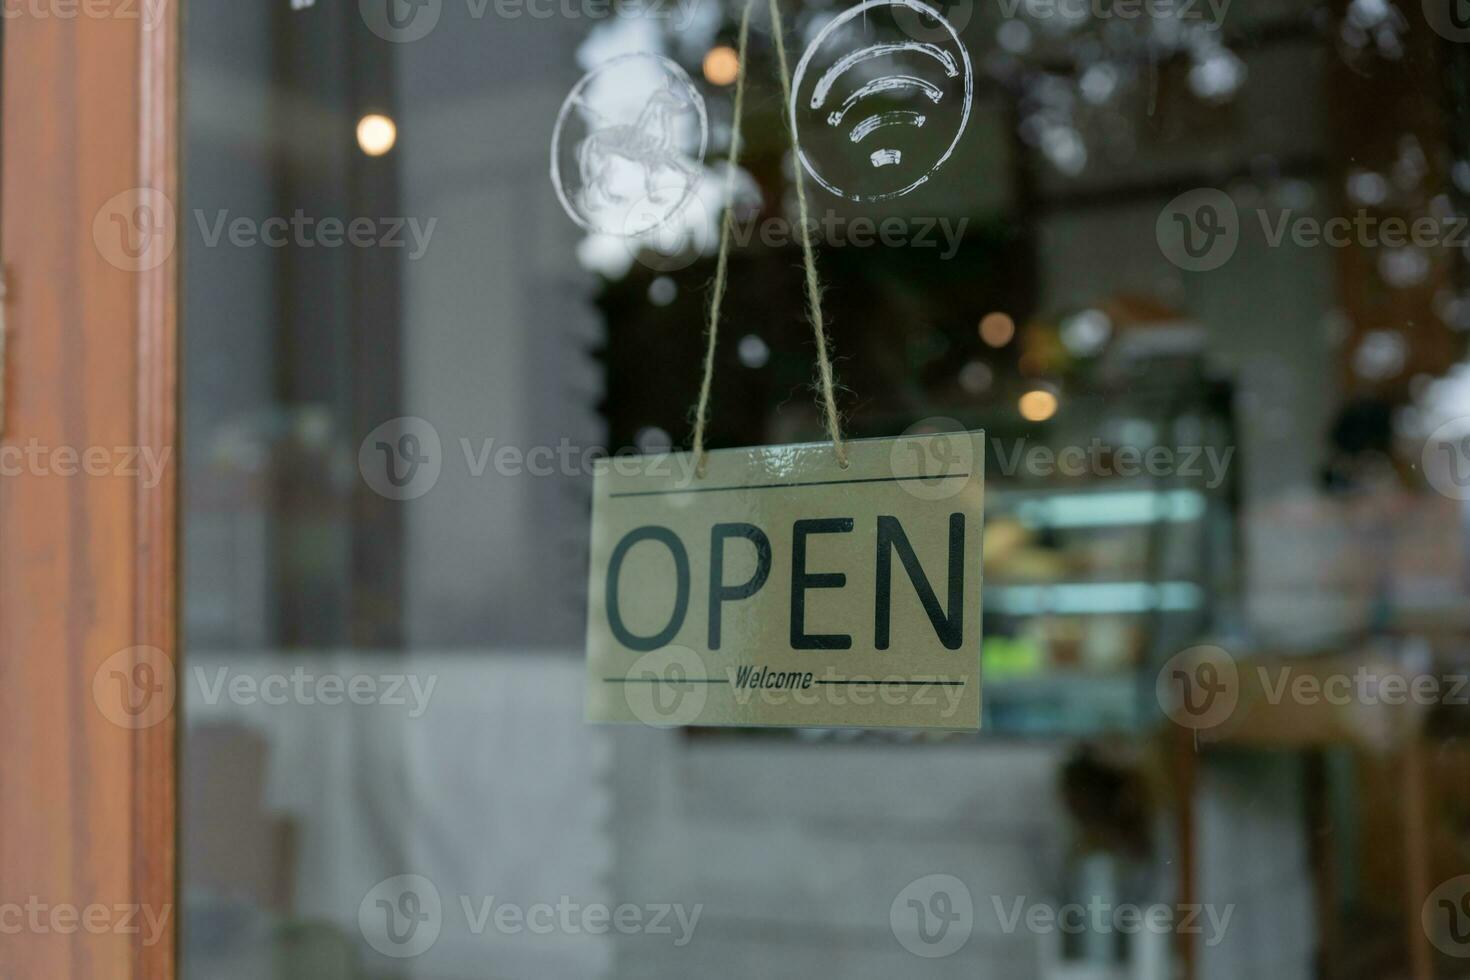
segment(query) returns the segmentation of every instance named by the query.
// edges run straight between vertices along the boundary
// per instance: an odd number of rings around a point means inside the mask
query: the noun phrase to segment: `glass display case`
[[[1237,493],[1230,383],[1208,377],[1202,363],[1186,359],[1151,373],[1147,384],[1130,374],[1067,395],[1064,408],[1044,424],[1022,430],[1003,419],[974,421],[987,429],[987,524],[985,546],[985,727],[992,732],[1087,734],[1144,728],[1158,718],[1155,678],[1163,659],[1235,623]]]

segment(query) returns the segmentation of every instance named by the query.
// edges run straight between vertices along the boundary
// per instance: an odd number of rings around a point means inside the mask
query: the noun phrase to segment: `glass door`
[[[389,978],[959,977],[1080,978],[1450,976],[1467,942],[1463,708],[1456,703],[1466,638],[1465,246],[1466,33],[1438,7],[1368,2],[780,1],[790,102],[768,5],[710,0],[189,0],[182,71],[181,312],[181,975],[186,980]],[[582,721],[592,472],[604,456],[688,449],[703,370],[711,283],[727,286],[710,390],[712,447],[776,445],[825,439],[805,297],[802,238],[812,240],[848,436],[985,429],[987,499],[982,732],[600,726]]]

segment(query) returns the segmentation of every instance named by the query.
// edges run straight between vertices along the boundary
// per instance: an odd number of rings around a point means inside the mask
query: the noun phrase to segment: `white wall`
[[[471,18],[467,5],[446,2],[439,26],[426,38],[398,46],[401,197],[406,214],[440,219],[428,254],[404,268],[404,414],[422,416],[438,429],[445,452],[445,468],[435,489],[406,508],[408,639],[413,645],[523,645],[577,649],[582,637],[588,478],[470,475],[459,440],[468,439],[477,453],[486,438],[518,448],[557,447],[564,436],[581,449],[606,443],[596,405],[601,393],[597,366],[585,353],[600,336],[600,324],[589,304],[595,283],[573,257],[582,232],[559,207],[547,176],[552,129],[561,103],[576,80],[575,47],[587,24],[563,19],[497,19],[493,3],[483,21]]]
[[[705,740],[627,728],[618,732],[614,782],[618,863],[614,891],[620,896],[656,895],[706,904],[697,941],[680,950],[651,936],[619,939],[619,978],[761,978],[1036,977],[1037,940],[1027,933],[1003,935],[989,896],[1045,901],[1054,890],[1062,845],[1056,768],[1064,746],[1034,742],[976,745],[848,744],[758,738]],[[890,922],[890,904],[907,883],[932,873],[953,874],[967,884],[975,903],[976,930],[963,950],[946,959],[920,960],[897,943]]]

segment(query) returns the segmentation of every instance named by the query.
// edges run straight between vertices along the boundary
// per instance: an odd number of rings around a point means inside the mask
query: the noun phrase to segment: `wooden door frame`
[[[0,97],[0,252],[5,268],[6,347],[0,482],[0,903],[37,905],[20,935],[0,935],[0,975],[17,980],[175,980],[179,915],[177,884],[177,457],[178,243],[179,45],[182,0],[90,0],[84,3],[55,0],[46,14],[21,13],[4,21],[3,89]],[[156,679],[136,725],[107,705],[110,678]],[[69,910],[110,908],[104,931],[71,923]],[[108,243],[131,224],[148,229],[128,240],[137,255]],[[166,464],[157,482],[136,461],[145,450]],[[166,918],[159,934],[138,926],[146,911]]]

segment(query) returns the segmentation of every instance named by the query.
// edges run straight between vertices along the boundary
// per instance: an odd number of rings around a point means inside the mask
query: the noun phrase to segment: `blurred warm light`
[[[1056,412],[1058,408],[1058,399],[1053,393],[1044,389],[1034,389],[1023,394],[1019,400],[1018,405],[1020,413],[1026,421],[1037,422],[1042,422],[1051,418]]]
[[[703,60],[703,73],[709,82],[716,85],[726,86],[736,82],[739,70],[739,61],[737,52],[731,47],[722,45],[711,49]]]
[[[1008,315],[1002,312],[993,312],[988,314],[981,320],[979,329],[982,340],[987,344],[993,347],[1003,347],[1012,340],[1015,334],[1015,325],[1013,319]]]
[[[385,115],[375,113],[363,116],[357,126],[357,140],[362,151],[369,156],[377,157],[388,153],[396,143],[396,125],[392,119]]]

